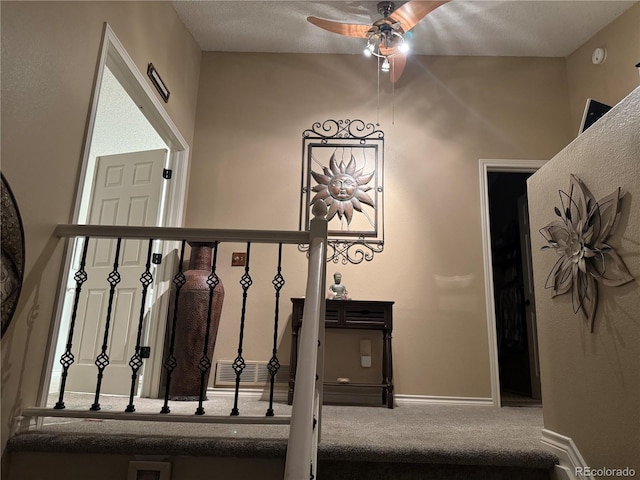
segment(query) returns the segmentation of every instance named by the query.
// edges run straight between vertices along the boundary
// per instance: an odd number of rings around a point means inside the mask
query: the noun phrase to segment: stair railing
[[[73,278],[76,282],[76,299],[67,341],[67,349],[60,359],[64,369],[59,400],[53,408],[31,407],[23,409],[21,417],[16,419],[16,430],[32,429],[44,417],[89,418],[200,423],[276,424],[291,424],[285,470],[287,479],[300,480],[315,476],[322,392],[322,346],[318,341],[324,339],[324,295],[327,236],[326,205],[320,201],[313,208],[314,217],[309,231],[282,231],[230,230],[164,227],[132,227],[97,225],[57,225],[55,236],[68,239],[83,238],[80,266]],[[203,415],[202,402],[194,415],[170,414],[165,396],[165,405],[160,413],[136,413],[132,395],[126,410],[122,412],[99,411],[100,381],[108,369],[109,361],[106,349],[110,311],[107,315],[103,349],[95,362],[98,369],[98,384],[94,404],[87,410],[67,409],[64,404],[64,379],[75,360],[72,352],[73,326],[79,294],[87,276],[84,267],[88,242],[100,238],[117,239],[113,271],[109,274],[110,296],[114,296],[119,280],[118,264],[122,239],[148,240],[149,246],[146,269],[141,278],[143,296],[153,279],[150,273],[151,248],[155,240],[181,242],[180,267],[173,284],[179,285],[185,242],[204,242],[217,244],[223,242],[247,242],[247,248],[252,243],[279,244],[277,273],[272,283],[276,291],[276,303],[275,336],[277,332],[278,304],[280,289],[284,283],[281,273],[282,244],[309,244],[306,292],[307,303],[299,346],[299,363],[296,374],[296,386],[291,416],[274,415],[272,406],[273,398],[273,379],[279,365],[274,339],[273,356],[270,361],[271,387],[269,407],[265,416],[237,416],[238,382],[236,382],[235,403],[230,416]],[[135,376],[140,366],[133,359],[140,357],[137,346],[130,365]],[[212,266],[210,289],[215,285],[215,259]],[[252,280],[243,277],[241,284],[245,282],[250,286]],[[242,343],[240,343],[239,358],[242,364]],[[210,368],[210,362],[200,364]],[[171,363],[170,355],[164,364]],[[48,373],[43,379],[48,383]],[[239,380],[242,371],[237,372]]]
[[[317,477],[317,448],[319,440],[322,401],[324,332],[324,312],[326,303],[324,296],[324,282],[326,273],[327,223],[324,217],[327,211],[325,204],[320,202],[313,206],[314,217],[311,222],[308,273],[303,317],[299,345],[299,353],[295,379],[295,387],[285,469],[285,480],[300,480]]]

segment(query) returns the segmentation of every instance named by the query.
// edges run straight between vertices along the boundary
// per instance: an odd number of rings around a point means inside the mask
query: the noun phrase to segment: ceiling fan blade
[[[367,34],[372,27],[369,25],[353,24],[341,23],[322,19],[311,16],[306,19],[314,25],[331,32],[357,38],[367,38]]]
[[[429,13],[449,1],[450,0],[440,1],[426,1],[410,0],[390,14],[389,18],[401,23],[402,29],[405,33],[410,30],[423,18]]]

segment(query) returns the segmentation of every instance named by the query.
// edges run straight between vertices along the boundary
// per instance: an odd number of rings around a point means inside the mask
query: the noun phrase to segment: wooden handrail
[[[172,227],[131,226],[95,225],[84,225],[58,224],[54,231],[55,235],[62,238],[75,237],[110,238],[130,238],[168,240],[172,241],[205,242],[219,241],[228,242],[241,242],[299,244],[309,243],[309,231],[268,230],[241,230],[219,229]]]
[[[104,420],[135,421],[147,421],[171,423],[228,424],[243,424],[286,425],[290,423],[290,415],[279,415],[271,417],[251,415],[232,417],[228,415],[199,415],[174,413],[170,415],[158,413],[140,412],[129,413],[109,411],[97,411],[74,409],[53,410],[49,408],[27,407],[21,413],[25,419],[42,417],[55,418],[76,418]]]

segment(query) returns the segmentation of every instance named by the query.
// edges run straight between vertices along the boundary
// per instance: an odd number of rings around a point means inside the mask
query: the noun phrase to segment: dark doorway
[[[528,223],[526,180],[532,173],[488,172],[489,207],[496,330],[501,400],[502,406],[533,405],[540,405],[540,383],[537,356],[537,342],[535,322],[535,306],[530,265],[530,235]]]

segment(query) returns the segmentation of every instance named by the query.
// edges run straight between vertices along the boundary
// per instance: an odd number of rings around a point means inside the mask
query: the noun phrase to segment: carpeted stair
[[[378,407],[325,406],[323,411],[322,438],[318,453],[318,480],[396,480],[431,479],[539,480],[549,479],[558,459],[543,448],[540,439],[542,417],[540,408],[496,408],[479,406],[430,405],[403,405],[392,410]],[[54,420],[40,430],[21,433],[9,439],[3,461],[3,480],[43,479],[50,480],[127,480],[130,461],[148,460],[170,462],[172,480],[218,480],[225,479],[280,480],[283,476],[289,425],[244,425],[163,423],[105,420]],[[254,406],[241,404],[243,414],[264,414],[264,401]],[[290,407],[279,403],[275,415],[287,415]],[[207,404],[207,413],[217,410],[216,399]],[[113,405],[114,410],[120,410],[121,405]]]
[[[81,478],[88,473],[74,470],[73,466],[80,456],[95,455],[98,459],[91,462],[98,471],[110,471],[111,466],[131,460],[160,459],[174,463],[179,458],[189,458],[192,469],[208,470],[207,464],[212,465],[220,473],[232,468],[234,479],[282,480],[287,441],[280,439],[271,440],[263,439],[183,437],[136,435],[117,435],[75,434],[67,432],[28,432],[11,437],[7,451],[14,461],[6,480],[45,478],[49,480]],[[318,453],[319,465],[318,478],[322,480],[376,480],[390,479],[407,480],[422,479],[547,480],[557,461],[555,457],[543,451],[510,452],[506,454],[490,449],[467,452],[415,450],[392,447],[384,449],[342,445],[321,445]],[[228,459],[241,459],[246,470],[228,467]],[[174,471],[173,480],[193,480],[192,476],[182,476],[179,471]],[[91,478],[97,480],[101,478],[93,471]],[[201,478],[232,478],[221,476],[206,477]],[[218,464],[206,461],[217,458]],[[127,477],[106,476],[115,479]],[[257,462],[255,471],[251,465]]]

